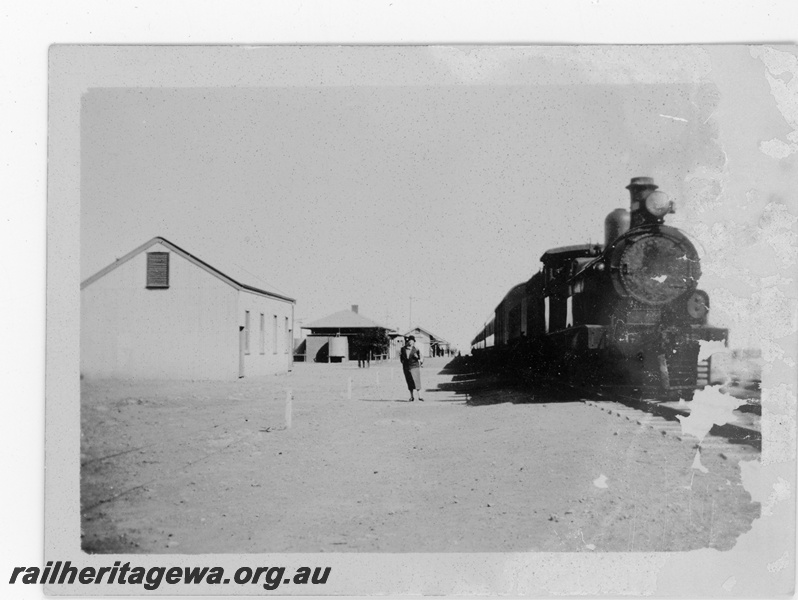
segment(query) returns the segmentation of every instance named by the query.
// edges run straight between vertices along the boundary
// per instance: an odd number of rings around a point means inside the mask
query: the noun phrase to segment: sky
[[[200,85],[97,87],[83,93],[80,112],[80,259],[81,281],[153,236],[161,235],[223,271],[295,298],[297,327],[356,304],[363,315],[392,328],[422,327],[465,349],[506,292],[538,271],[540,254],[552,247],[603,240],[603,218],[616,207],[629,207],[627,185],[633,176],[651,176],[676,203],[677,213],[668,221],[692,235],[705,259],[702,286],[713,296],[713,324],[735,328],[739,345],[757,345],[758,320],[749,318],[769,252],[778,301],[790,315],[789,285],[780,275],[795,262],[796,140],[790,137],[790,112],[772,81],[786,85],[795,74],[795,50],[756,52],[746,47],[351,47],[227,49],[213,53],[165,48],[149,51],[147,64],[167,70],[176,59],[201,72]],[[261,73],[256,85],[236,82],[229,74],[250,69]],[[783,62],[793,69],[773,74]]]

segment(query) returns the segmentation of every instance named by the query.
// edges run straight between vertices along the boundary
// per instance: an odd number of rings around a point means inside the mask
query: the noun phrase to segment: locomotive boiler
[[[626,389],[658,398],[691,398],[697,384],[698,355],[701,341],[727,341],[729,330],[708,326],[709,294],[697,288],[701,273],[699,256],[694,245],[681,230],[663,224],[666,215],[674,212],[673,202],[647,177],[635,177],[627,187],[631,197],[630,210],[617,209],[605,218],[605,243],[567,246],[548,250],[541,256],[542,270],[509,291],[472,343],[473,352],[503,365],[521,368],[535,375],[555,376],[583,384]]]

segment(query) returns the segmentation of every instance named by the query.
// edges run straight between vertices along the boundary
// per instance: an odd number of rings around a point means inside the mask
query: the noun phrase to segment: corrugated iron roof
[[[322,329],[333,328],[344,329],[365,328],[370,329],[374,328],[391,329],[350,310],[343,310],[313,322],[307,325],[303,325],[301,329]]]

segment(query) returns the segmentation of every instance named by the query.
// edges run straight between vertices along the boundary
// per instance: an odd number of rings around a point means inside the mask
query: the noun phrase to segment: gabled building
[[[397,339],[401,346],[404,342],[404,338],[411,335],[415,338],[415,345],[419,348],[423,355],[428,357],[441,356],[450,356],[453,352],[450,343],[441,337],[434,334],[420,327],[415,327],[407,332]]]
[[[349,360],[358,360],[356,338],[370,335],[380,331],[390,331],[388,328],[360,314],[357,305],[352,305],[351,310],[344,310],[327,316],[302,327],[310,332],[295,353],[298,360],[304,360],[310,362],[341,362]]]
[[[291,363],[294,299],[277,292],[249,285],[217,269],[162,237],[155,237],[114,262],[81,283],[81,375],[90,378],[194,379],[234,380],[240,377],[273,374],[289,371]]]

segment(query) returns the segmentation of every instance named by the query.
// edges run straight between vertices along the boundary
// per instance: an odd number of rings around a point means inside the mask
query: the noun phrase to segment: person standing
[[[409,402],[414,401],[414,389],[419,401],[423,401],[420,395],[421,385],[420,367],[423,365],[423,358],[419,349],[415,345],[415,339],[413,335],[405,337],[405,345],[401,348],[400,357],[406,382],[411,395]]]

